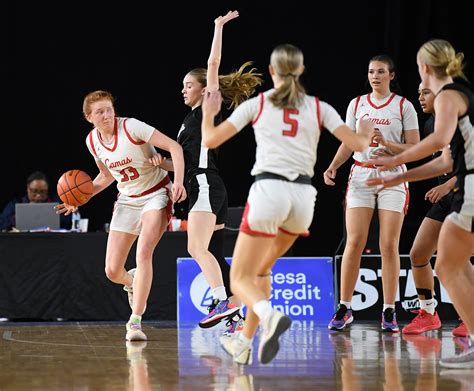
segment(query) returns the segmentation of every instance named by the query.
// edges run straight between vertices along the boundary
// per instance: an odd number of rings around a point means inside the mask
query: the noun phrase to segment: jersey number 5
[[[121,182],[134,181],[132,180],[138,179],[140,175],[139,174],[137,170],[133,167],[127,167],[120,171],[121,176],[122,174]]]
[[[291,126],[290,130],[283,130],[282,132],[283,136],[295,137],[297,133],[298,129],[298,122],[296,119],[289,117],[292,115],[297,115],[299,114],[299,110],[295,109],[289,109],[285,108],[283,111],[283,117],[284,115],[283,121],[285,124],[289,124]]]

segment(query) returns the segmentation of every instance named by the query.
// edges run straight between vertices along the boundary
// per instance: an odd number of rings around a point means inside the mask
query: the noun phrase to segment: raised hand
[[[214,21],[215,25],[218,26],[222,26],[229,21],[238,17],[239,15],[238,11],[229,11],[226,15],[217,17]]]
[[[206,113],[215,116],[218,114],[221,108],[222,101],[222,97],[220,91],[218,90],[216,91],[210,92],[206,92],[204,95],[203,99],[202,108],[203,113]]]

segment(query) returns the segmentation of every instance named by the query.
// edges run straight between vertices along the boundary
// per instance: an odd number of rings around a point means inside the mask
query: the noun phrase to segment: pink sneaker
[[[405,334],[420,334],[427,331],[434,330],[441,328],[441,322],[438,315],[435,310],[434,316],[422,309],[418,311],[412,311],[418,315],[407,325],[403,328],[402,333]]]
[[[467,328],[464,322],[461,319],[461,323],[452,331],[452,335],[456,337],[468,337],[469,335],[469,333]]]

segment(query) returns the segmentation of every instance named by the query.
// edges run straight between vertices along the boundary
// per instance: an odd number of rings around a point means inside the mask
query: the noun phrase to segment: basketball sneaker
[[[463,321],[461,319],[461,322],[456,328],[452,330],[452,335],[456,337],[468,337],[469,335],[467,327]]]
[[[279,350],[279,338],[283,332],[284,332],[291,326],[292,320],[286,315],[275,309],[272,309],[272,313],[266,320],[261,322],[262,330],[260,336],[260,340],[258,354],[259,362],[263,364],[267,364],[275,357]]]
[[[434,315],[432,315],[426,311],[422,309],[412,312],[417,313],[416,317],[407,325],[402,329],[402,334],[420,334],[427,331],[434,330],[441,328],[441,322],[439,318],[438,313],[435,311]]]
[[[225,351],[233,357],[234,362],[244,365],[252,365],[252,344],[247,344],[238,337],[238,334],[235,334],[230,337],[224,335],[220,337],[220,341],[221,345]]]
[[[135,322],[129,321],[126,325],[126,329],[127,331],[126,336],[126,340],[129,341],[145,341],[148,339],[147,338],[141,327],[141,322]]]
[[[345,304],[339,304],[336,311],[328,325],[328,329],[333,330],[339,331],[345,328],[350,326],[353,322],[352,309],[348,309]]]
[[[128,301],[131,309],[133,310],[133,284],[130,286],[124,285],[124,288],[123,288],[127,293],[128,297]],[[133,280],[136,270],[136,268],[134,268],[127,271],[127,273],[131,275]]]
[[[230,336],[234,335],[234,333],[238,333],[238,332],[242,331],[244,324],[244,319],[239,313],[232,318],[228,319],[226,323],[226,330],[224,331],[224,335],[229,337]]]
[[[387,308],[386,310],[382,312],[382,315],[381,328],[383,332],[398,332],[399,328],[398,324],[396,320],[396,313],[394,309],[392,308]]]
[[[470,347],[459,354],[451,357],[440,359],[440,365],[444,367],[450,368],[469,369],[474,369],[474,346],[470,346]]]
[[[218,299],[214,299],[212,303],[208,308],[209,313],[198,323],[201,328],[208,328],[212,327],[216,325],[223,320],[234,316],[239,312],[240,308],[234,304],[229,302],[229,300],[225,300],[219,301]]]

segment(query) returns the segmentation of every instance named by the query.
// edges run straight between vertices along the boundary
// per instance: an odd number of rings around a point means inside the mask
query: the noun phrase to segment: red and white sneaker
[[[461,319],[461,323],[452,331],[452,335],[456,337],[468,337],[469,335],[469,333],[467,327],[463,321]]]
[[[439,318],[438,314],[435,310],[434,316],[422,309],[417,311],[412,311],[418,315],[407,325],[402,329],[402,334],[420,334],[427,331],[434,330],[441,328],[441,322]]]

